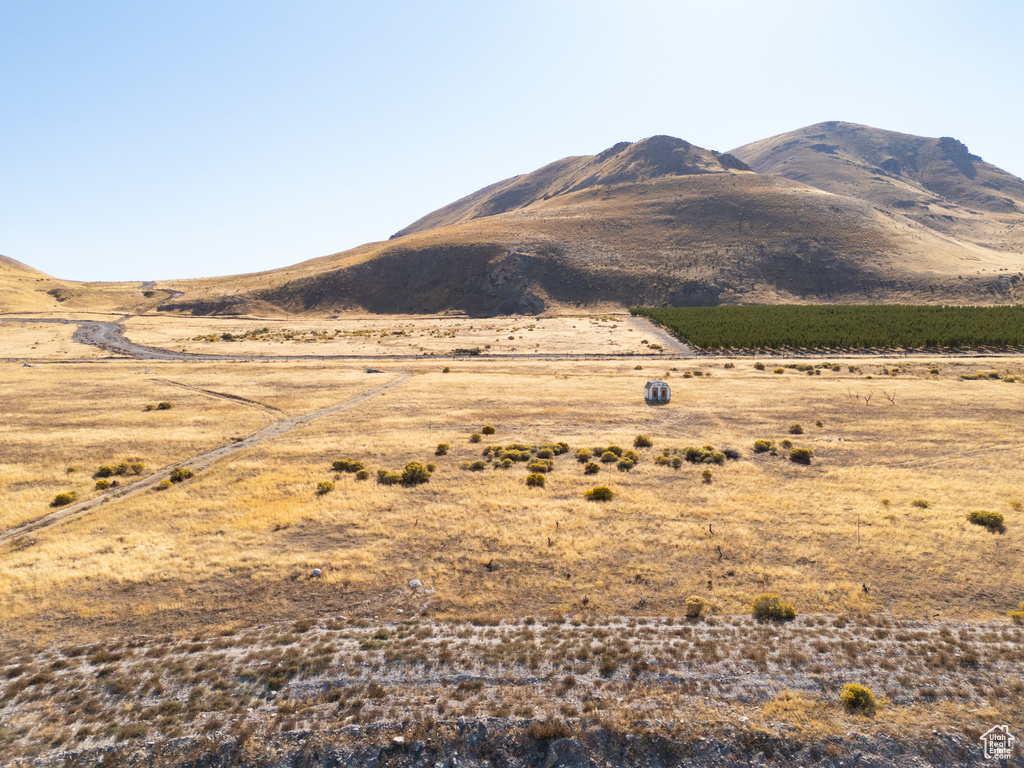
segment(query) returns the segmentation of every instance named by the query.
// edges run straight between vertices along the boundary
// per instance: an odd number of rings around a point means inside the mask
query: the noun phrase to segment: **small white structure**
[[[671,398],[671,390],[666,382],[658,380],[650,380],[645,384],[644,391],[645,399],[648,403],[655,404],[667,404]]]

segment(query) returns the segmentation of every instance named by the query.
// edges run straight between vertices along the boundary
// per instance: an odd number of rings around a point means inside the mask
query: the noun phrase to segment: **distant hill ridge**
[[[190,312],[199,314],[330,313],[349,309],[399,313],[461,311],[474,315],[541,312],[548,309],[646,305],[684,306],[751,303],[918,303],[1003,304],[1024,301],[1024,181],[982,160],[957,139],[920,137],[843,122],[825,122],[718,153],[666,135],[616,144],[596,155],[564,158],[529,173],[490,185],[417,220],[388,240],[264,273],[198,280],[164,281],[156,286],[66,283],[45,287],[66,309],[110,303],[114,311]],[[19,296],[28,285],[22,273]]]

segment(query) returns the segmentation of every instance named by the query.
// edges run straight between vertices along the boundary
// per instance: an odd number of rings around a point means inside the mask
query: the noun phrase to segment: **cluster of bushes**
[[[93,479],[106,478],[114,476],[141,475],[144,470],[144,464],[137,459],[130,459],[114,466],[108,465],[103,465],[99,467],[93,475]]]
[[[989,371],[985,372],[978,372],[971,374],[961,374],[960,378],[964,380],[982,380],[986,379],[997,380],[1001,378],[1000,374],[996,371]]]
[[[991,531],[997,532],[1001,532],[1005,530],[1004,523],[1004,517],[1000,512],[984,511],[979,510],[969,512],[966,516],[967,520],[972,523],[986,528]]]
[[[165,410],[171,410],[174,406],[173,402],[168,401],[164,401],[157,404],[145,404],[144,411]]]
[[[410,486],[428,482],[437,466],[430,464],[424,465],[418,462],[409,462],[402,472],[391,472],[385,469],[378,470],[378,484],[393,485],[399,484]]]
[[[332,470],[335,472],[340,472],[357,473],[365,468],[364,462],[347,458],[345,459],[337,460],[332,463]]]
[[[169,479],[171,483],[179,483],[185,480],[192,478],[194,473],[191,469],[179,467],[175,467],[170,474]]]
[[[793,443],[787,439],[781,440],[781,447],[789,451],[788,457],[792,462],[809,465],[814,455],[813,450],[808,448],[793,448]],[[774,440],[756,440],[753,445],[754,453],[762,453],[769,452],[772,456],[777,455],[778,447]],[[793,427],[799,427],[796,423]]]

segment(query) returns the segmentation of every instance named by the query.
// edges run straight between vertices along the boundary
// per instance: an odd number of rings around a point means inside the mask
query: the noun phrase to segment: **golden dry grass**
[[[1020,359],[938,361],[940,375],[928,373],[934,361],[900,361],[898,376],[879,376],[893,361],[859,358],[860,373],[824,371],[820,376],[756,371],[747,359],[726,370],[722,360],[664,361],[634,371],[635,361],[534,362],[458,361],[446,375],[440,362],[416,364],[416,377],[382,396],[219,462],[179,487],[122,500],[0,552],[0,610],[8,633],[67,632],[85,618],[139,627],[272,619],[324,608],[389,617],[403,604],[400,587],[414,577],[436,590],[427,610],[438,615],[516,615],[579,612],[680,615],[687,595],[702,594],[718,612],[745,612],[759,592],[779,592],[801,612],[859,611],[980,618],[1004,615],[1024,594],[1021,546],[1021,450],[1012,437],[1023,385],[995,380],[961,381],[958,373],[993,368],[1020,376]],[[270,416],[258,408],[164,385],[161,379],[241,395],[294,414],[335,402],[385,379],[353,364],[222,363],[117,363],[8,370],[3,432],[4,525],[47,512],[46,502],[67,484],[87,493],[93,465],[138,455],[152,468],[260,428]],[[617,443],[628,448],[637,433],[650,434],[655,444],[630,474],[604,468],[596,477],[585,476],[572,455],[560,456],[543,490],[525,487],[525,468],[464,472],[459,463],[478,458],[483,445],[565,440],[575,448]],[[437,462],[437,471],[426,486],[385,486],[330,472],[330,461],[350,456],[372,469],[400,470],[408,461]],[[660,468],[651,461],[663,446],[738,447],[743,460],[712,467],[712,484],[701,482],[701,467]],[[750,450],[754,439],[789,439],[816,452],[809,468]],[[675,389],[671,406],[651,409],[641,399],[643,381],[666,374]],[[993,509],[1006,514],[1006,534],[992,534],[963,520],[971,509]],[[617,498],[604,504],[584,501],[582,492],[599,483],[615,489]],[[142,412],[141,404],[166,398],[177,403],[169,412]],[[498,434],[472,445],[469,434],[494,424]],[[333,480],[336,491],[317,497],[316,483]],[[440,441],[453,446],[445,458],[432,455]],[[307,582],[311,567],[324,568],[324,578]],[[792,422],[804,424],[803,436],[787,434]],[[851,396],[875,390],[869,405]]]
[[[478,349],[483,355],[518,354],[546,354],[571,355],[651,353],[645,342],[665,346],[666,342],[648,321],[622,313],[525,317],[469,318],[462,316],[370,316],[346,313],[333,318],[294,318],[286,320],[215,318],[184,316],[168,317],[134,316],[124,323],[126,337],[143,344],[195,353],[238,355],[352,355],[370,357],[393,355],[446,355],[460,349]],[[223,341],[225,332],[239,338],[234,341]]]

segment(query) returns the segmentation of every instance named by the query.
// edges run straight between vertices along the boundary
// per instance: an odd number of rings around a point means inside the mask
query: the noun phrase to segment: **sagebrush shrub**
[[[627,449],[628,450],[623,451],[621,458],[628,460],[636,464],[640,462],[640,457],[635,451]]]
[[[172,487],[172,483],[169,479],[164,479],[156,486],[156,490],[166,490]]]
[[[495,463],[494,467],[497,468],[507,469],[511,467],[514,463],[512,459],[508,458],[504,458],[499,463]]]
[[[406,485],[414,485],[428,482],[431,476],[431,472],[423,465],[418,462],[410,462],[405,467],[401,475],[401,482]]]
[[[634,447],[639,448],[651,447],[653,443],[650,437],[643,434],[641,434],[636,436],[633,443]]]
[[[105,479],[97,480],[95,486],[96,490],[106,490],[110,488],[112,484],[111,481]]]
[[[671,466],[673,460],[669,457],[664,455],[659,455],[654,458],[654,463],[659,466]]]
[[[698,596],[689,596],[685,602],[685,614],[687,618],[694,619],[699,618],[706,606],[706,601],[702,598]]]
[[[765,370],[765,364],[761,362],[756,362],[753,367],[757,370],[761,370],[761,371]]]
[[[998,512],[978,510],[969,512],[965,517],[971,523],[982,526],[991,531],[1000,531],[1004,529],[1004,518],[1002,514]]]
[[[581,448],[576,452],[576,456],[577,460],[581,463],[585,463],[591,458],[593,454],[590,450],[585,448]]]
[[[366,469],[360,469],[355,474],[356,479],[361,481],[366,480],[370,477],[370,471]]]
[[[615,493],[610,488],[602,486],[600,486],[589,490],[584,493],[584,497],[589,500],[600,501],[606,501],[612,499]]]
[[[58,494],[54,497],[50,504],[51,507],[57,507],[64,506],[73,502],[77,497],[77,492],[72,491]]]
[[[846,709],[853,711],[861,711],[869,713],[874,711],[876,704],[876,700],[872,691],[863,685],[852,683],[845,685],[840,695],[841,700]]]
[[[428,463],[425,465],[428,472],[432,473],[436,471],[436,464],[434,463]]]
[[[164,401],[157,404],[157,410],[171,410],[174,406],[173,402],[168,401]]]
[[[713,472],[709,469],[705,469],[702,473],[702,479],[705,484],[711,484],[713,477]]]
[[[783,449],[792,449],[793,445],[792,441],[788,439],[783,439],[780,444]]]
[[[485,469],[488,463],[482,460],[478,460],[467,464],[469,466],[465,467],[471,471],[481,471]]]
[[[584,473],[588,475],[598,473],[600,470],[600,465],[594,462],[587,462],[584,466]]]
[[[343,472],[355,473],[364,468],[365,466],[363,462],[351,459],[341,459],[333,462],[332,466],[332,470],[336,472]]]
[[[497,432],[494,427],[490,425],[486,425],[481,430],[482,434],[487,435],[493,435]]]
[[[632,470],[635,466],[634,462],[626,458],[618,460],[616,467],[621,471],[628,472]]]
[[[114,475],[114,468],[108,465],[103,465],[98,468],[94,474],[92,478],[108,478]]]
[[[733,460],[738,460],[741,455],[738,450],[733,449],[729,448],[725,448],[722,452],[726,459]]]
[[[333,482],[327,481],[322,481],[317,484],[316,495],[324,495],[331,492],[335,490],[335,486]]]
[[[813,456],[813,452],[811,449],[803,448],[795,448],[790,451],[789,456],[790,461],[806,465],[809,465]]]
[[[446,443],[441,443],[436,446],[435,455],[440,456],[446,455],[450,447],[450,445]]]
[[[402,474],[385,470],[379,470],[378,475],[378,483],[384,485],[395,485],[402,482]]]
[[[482,439],[481,433],[472,433],[469,439],[471,443],[480,443]]]
[[[600,459],[601,463],[610,463],[615,462],[619,459],[618,455],[611,451],[606,451],[601,454]]]
[[[189,479],[193,476],[193,471],[187,468],[175,467],[171,472],[169,478],[172,483],[177,483]]]
[[[753,602],[752,611],[754,618],[785,621],[792,620],[796,614],[794,606],[783,601],[778,594],[764,593]]]
[[[1020,625],[1024,625],[1024,602],[1022,602],[1019,607],[1020,611],[1012,611],[1009,615],[1012,621],[1016,624]]]
[[[682,466],[683,460],[681,456],[675,456],[671,458],[671,464],[674,469],[678,469]]]
[[[784,369],[780,367],[774,369],[773,373],[776,374],[782,374],[784,373]]]
[[[803,430],[802,426],[798,423],[792,423],[789,428],[789,433],[796,435],[803,434]]]
[[[532,473],[544,473],[552,471],[554,465],[552,459],[536,459],[527,465],[527,470]]]
[[[911,502],[911,505],[917,508],[925,509],[929,508],[930,504],[927,500],[921,499],[916,499]]]
[[[540,459],[547,459],[549,460],[553,458],[555,454],[551,449],[545,448],[537,450],[536,457]]]
[[[526,482],[527,486],[536,487],[544,487],[545,481],[544,475],[539,473],[531,473],[526,478]]]

